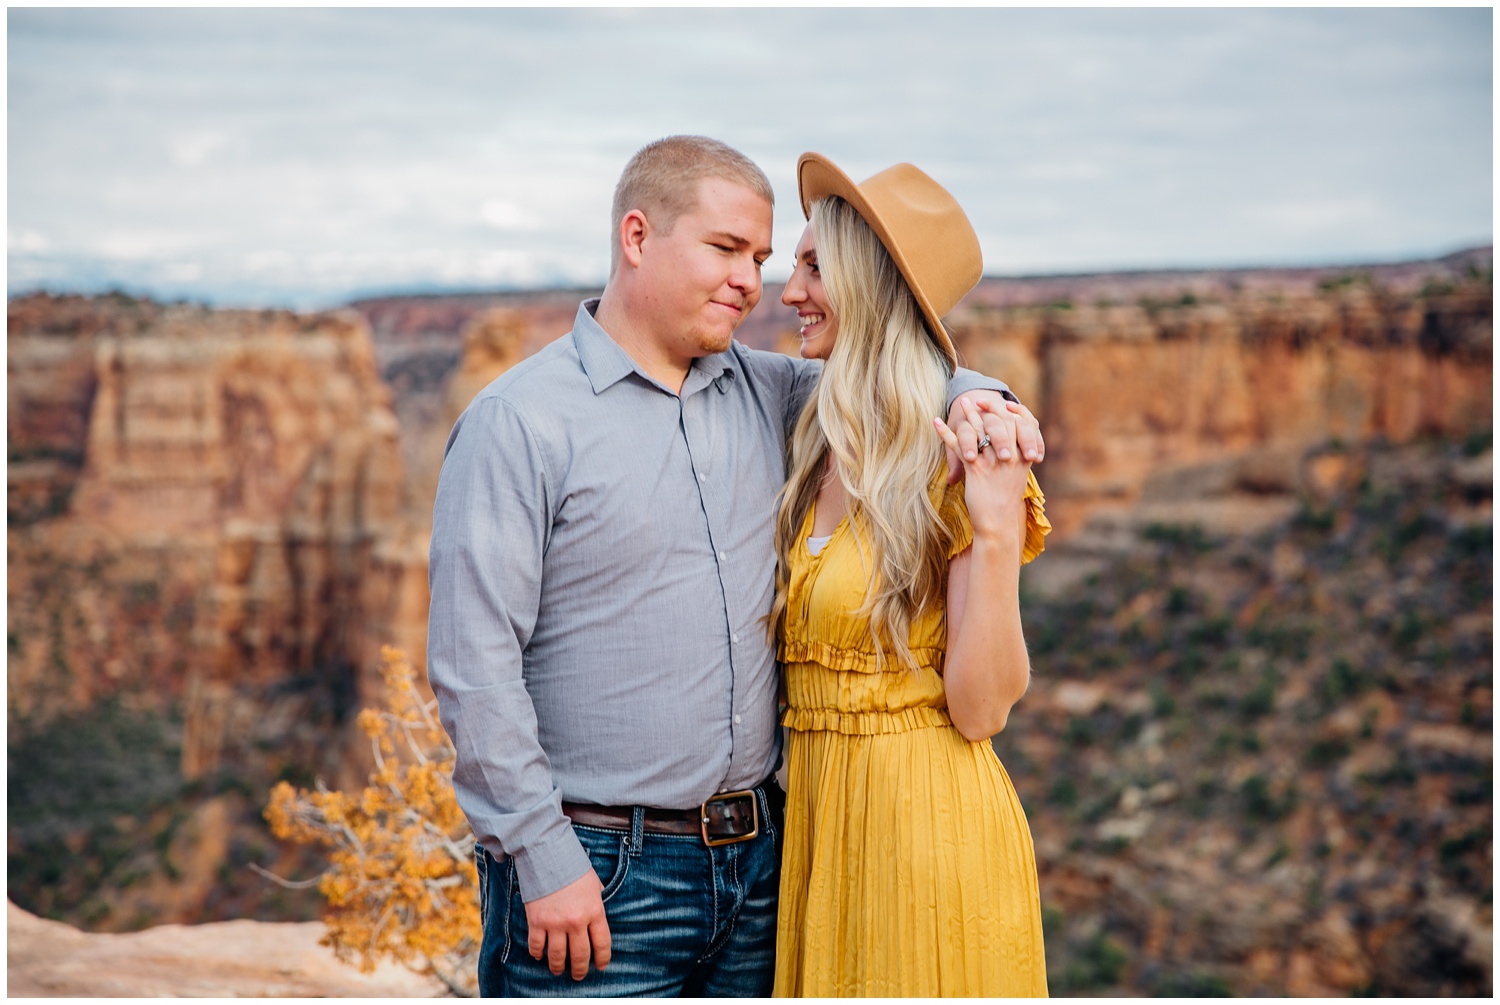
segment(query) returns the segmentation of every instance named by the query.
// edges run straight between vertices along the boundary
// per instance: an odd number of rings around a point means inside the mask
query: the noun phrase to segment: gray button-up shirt
[[[429,678],[457,753],[454,787],[478,841],[494,854],[514,857],[524,900],[546,896],[582,876],[591,866],[560,807],[560,801],[688,809],[717,792],[753,787],[774,771],[779,755],[774,654],[763,625],[774,589],[773,527],[787,434],[816,382],[821,364],[742,347],[696,360],[677,395],[650,377],[595,323],[592,300],[580,306],[573,331],[507,372],[476,396],[449,436],[435,506],[430,555]],[[1004,384],[961,370],[949,393]]]

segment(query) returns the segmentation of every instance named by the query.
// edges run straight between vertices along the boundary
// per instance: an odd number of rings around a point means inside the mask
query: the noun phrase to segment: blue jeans
[[[529,953],[527,919],[512,860],[500,861],[476,846],[484,935],[478,965],[480,993],[486,997],[769,997],[773,987],[783,796],[772,784],[759,790],[762,829],[758,838],[710,848],[698,837],[630,832],[573,825],[603,885],[602,897],[611,934],[612,960],[603,972],[591,965],[583,981],[551,974],[545,958],[536,961]]]

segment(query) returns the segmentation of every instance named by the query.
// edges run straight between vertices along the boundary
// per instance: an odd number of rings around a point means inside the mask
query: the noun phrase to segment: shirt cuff
[[[556,838],[542,844],[530,846],[513,856],[523,902],[530,902],[554,893],[585,875],[592,867],[590,859],[570,827]]]

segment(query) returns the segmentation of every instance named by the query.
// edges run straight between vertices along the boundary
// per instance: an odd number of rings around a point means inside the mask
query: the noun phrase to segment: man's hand
[[[533,958],[541,960],[545,951],[550,971],[557,976],[562,974],[567,960],[571,959],[571,977],[581,981],[587,973],[591,953],[597,969],[603,970],[611,959],[611,938],[601,897],[602,885],[596,873],[591,869],[584,876],[555,892],[525,904],[529,936],[528,948]]]
[[[966,392],[954,401],[948,416],[948,424],[957,435],[958,448],[962,456],[945,443],[949,485],[956,484],[964,478],[964,458],[973,461],[977,456],[977,445],[980,434],[969,422],[964,410],[964,399],[976,404],[986,402],[992,412],[1007,410],[1017,418],[1017,431],[1016,442],[1025,460],[1035,464],[1044,459],[1045,447],[1038,421],[1026,406],[1005,399],[997,390],[980,389]],[[1002,460],[1009,460],[1009,449],[1003,449],[997,456]]]

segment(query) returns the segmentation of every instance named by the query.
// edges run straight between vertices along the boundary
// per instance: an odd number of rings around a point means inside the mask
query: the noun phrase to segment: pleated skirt
[[[788,796],[780,898],[775,993],[780,996],[1046,996],[1046,974],[1035,859],[1029,827],[1011,782],[988,742],[970,743],[950,724],[860,735],[830,730],[790,730],[788,754]]]

